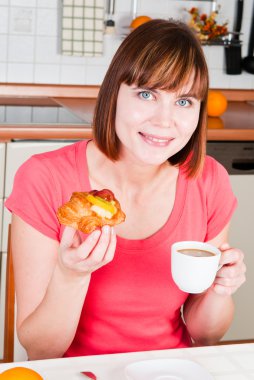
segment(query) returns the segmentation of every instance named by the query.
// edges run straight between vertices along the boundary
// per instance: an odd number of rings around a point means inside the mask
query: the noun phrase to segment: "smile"
[[[170,143],[169,142],[173,140],[173,138],[169,138],[159,137],[147,134],[146,134],[139,132],[139,133],[143,139],[144,140],[151,145],[158,146],[166,146]]]

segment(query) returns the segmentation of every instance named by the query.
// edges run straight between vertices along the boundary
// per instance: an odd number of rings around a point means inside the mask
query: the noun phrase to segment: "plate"
[[[195,362],[190,360],[178,359],[155,359],[151,360],[146,360],[133,363],[125,367],[125,375],[126,379],[131,380],[213,380],[213,378],[206,369],[201,366]]]

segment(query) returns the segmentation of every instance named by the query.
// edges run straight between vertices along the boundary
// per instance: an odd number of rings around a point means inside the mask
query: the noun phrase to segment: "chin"
[[[149,155],[151,156],[145,157],[143,157],[138,160],[142,161],[144,164],[154,166],[159,166],[165,163],[168,159],[168,157],[156,157]]]

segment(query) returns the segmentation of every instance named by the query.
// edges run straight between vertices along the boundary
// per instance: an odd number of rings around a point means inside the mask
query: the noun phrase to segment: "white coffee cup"
[[[195,241],[181,241],[173,244],[171,248],[171,269],[173,280],[179,288],[181,290],[188,293],[201,293],[210,287],[214,281],[217,271],[221,267],[219,264],[221,253],[219,249],[212,245],[207,243]],[[200,253],[196,256],[197,251]]]

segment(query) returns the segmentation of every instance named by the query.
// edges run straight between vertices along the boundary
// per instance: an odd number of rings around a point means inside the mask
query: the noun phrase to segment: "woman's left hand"
[[[236,248],[232,248],[226,243],[218,248],[222,251],[220,262],[222,266],[218,272],[213,285],[213,289],[217,294],[221,295],[230,296],[245,282],[246,278],[245,276],[246,268],[244,261],[244,255],[242,251]]]

